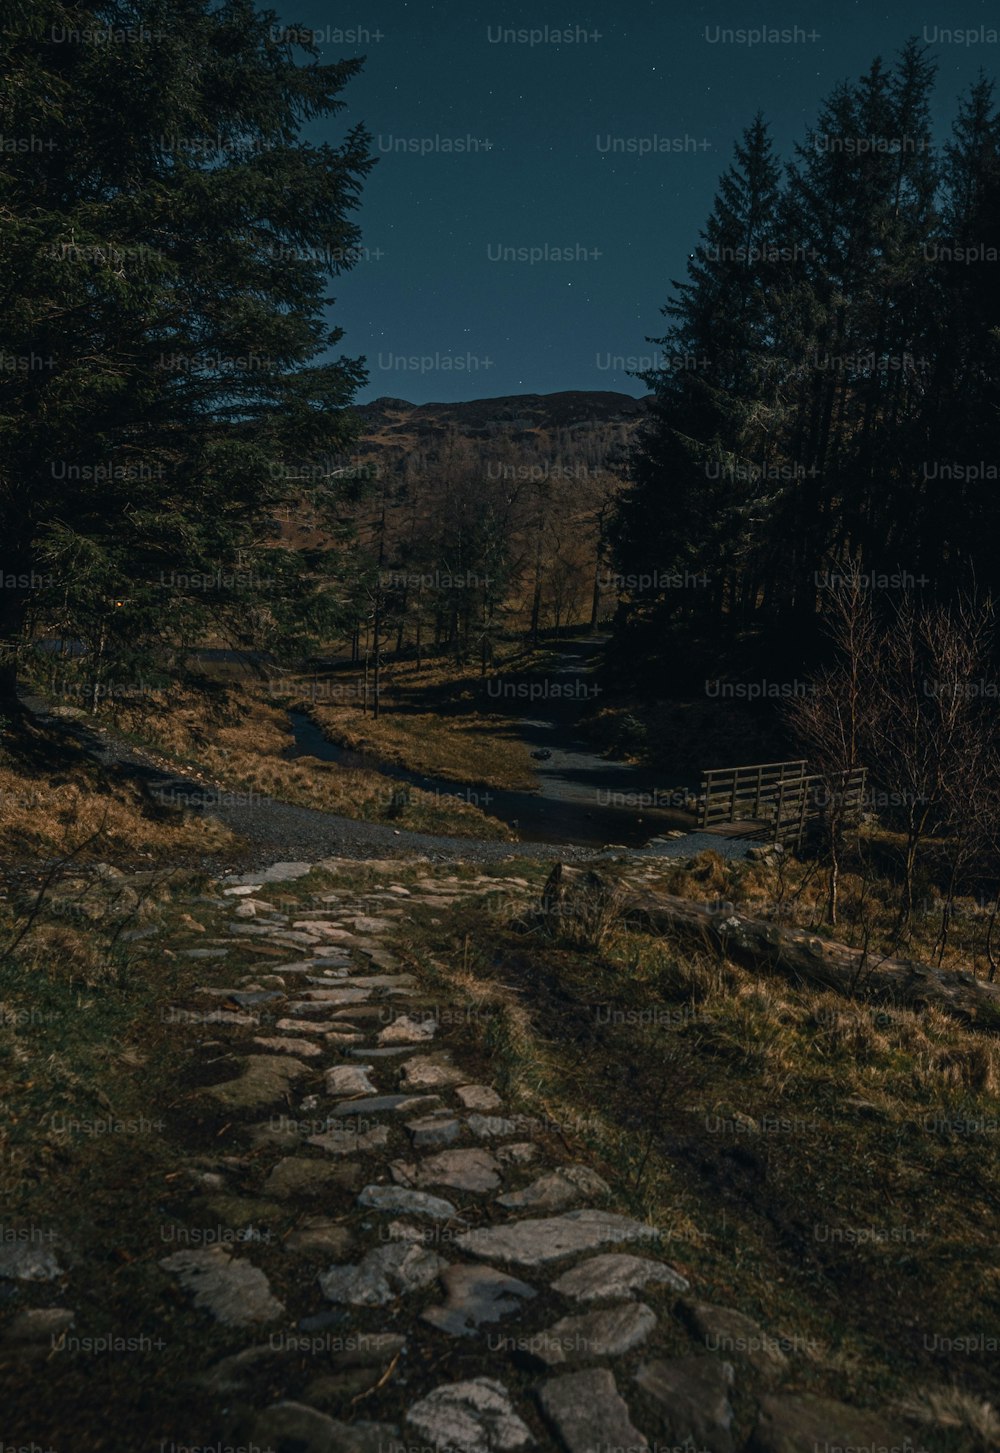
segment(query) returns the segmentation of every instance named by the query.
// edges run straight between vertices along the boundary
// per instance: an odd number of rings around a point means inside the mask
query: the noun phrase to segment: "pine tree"
[[[343,109],[340,94],[361,62],[319,63],[306,35],[282,31],[275,16],[244,0],[96,0],[89,7],[25,0],[24,17],[0,34],[0,132],[7,140],[0,156],[0,571],[16,584],[0,591],[0,714],[16,715],[18,670],[28,616],[68,609],[73,624],[89,613],[117,670],[133,671],[158,636],[173,642],[210,623],[271,637],[324,614],[330,597],[293,555],[274,546],[273,520],[279,506],[311,495],[320,514],[335,515],[335,487],[314,462],[340,458],[352,434],[346,408],[364,375],[360,360],[329,357],[342,335],[323,318],[328,279],[356,260],[360,234],[350,216],[371,163],[364,128],[352,126],[336,145],[305,140],[305,124]]]
[[[689,261],[687,282],[674,282],[674,296],[662,310],[672,325],[664,337],[652,340],[663,349],[663,365],[643,375],[654,395],[649,423],[630,464],[631,487],[622,500],[615,540],[617,566],[621,575],[664,581],[635,594],[623,607],[621,624],[628,635],[636,634],[642,655],[662,653],[667,622],[744,609],[752,604],[751,577],[756,515],[766,507],[767,473],[771,463],[767,423],[778,406],[768,361],[773,327],[771,301],[782,260],[775,233],[780,174],[764,119],[759,114],[734,149],[734,160],[720,180],[718,194],[696,250]],[[710,587],[694,591],[678,590],[675,579],[706,571]]]

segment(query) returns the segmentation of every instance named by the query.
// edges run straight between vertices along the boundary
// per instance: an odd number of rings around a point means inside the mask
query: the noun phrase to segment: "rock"
[[[419,1290],[431,1284],[449,1264],[417,1242],[404,1241],[381,1246],[367,1253],[360,1263],[354,1266],[333,1267],[318,1278],[321,1290],[330,1301],[358,1306],[382,1306],[409,1292]]]
[[[264,1185],[264,1194],[284,1200],[299,1196],[312,1196],[324,1193],[334,1188],[353,1190],[357,1186],[360,1176],[359,1168],[350,1164],[336,1165],[323,1160],[304,1157],[289,1157],[277,1162]]]
[[[253,1044],[258,1047],[270,1053],[284,1053],[297,1055],[304,1058],[312,1058],[323,1054],[320,1046],[301,1040],[284,1037],[261,1037],[254,1037]]]
[[[69,1329],[74,1323],[74,1311],[62,1308],[31,1308],[17,1314],[3,1330],[3,1344],[19,1344],[42,1343],[47,1351],[52,1340]]]
[[[418,1020],[405,1015],[395,1020],[378,1034],[378,1043],[383,1044],[414,1044],[426,1042],[433,1038],[437,1030],[437,1021],[430,1019]]]
[[[732,1429],[733,1412],[727,1395],[735,1377],[732,1365],[709,1356],[697,1355],[668,1361],[658,1360],[641,1365],[635,1375],[635,1381],[661,1408],[660,1414],[663,1430],[671,1442],[682,1444],[687,1441],[712,1453],[733,1453]]]
[[[387,1146],[389,1138],[388,1127],[378,1125],[363,1130],[360,1125],[341,1128],[335,1127],[323,1133],[309,1137],[307,1143],[318,1147],[329,1154],[343,1156],[383,1149]]]
[[[204,1093],[227,1110],[255,1109],[284,1100],[292,1084],[309,1073],[308,1067],[299,1060],[289,1056],[249,1056],[242,1063],[242,1072],[239,1077],[208,1088]]]
[[[804,1394],[793,1396],[766,1396],[761,1399],[759,1417],[751,1446],[755,1453],[812,1453],[814,1449],[838,1448],[877,1449],[918,1449],[902,1429],[890,1427],[877,1412],[850,1407],[832,1400]]]
[[[475,1084],[459,1085],[455,1093],[465,1109],[477,1112],[488,1113],[501,1110],[502,1106],[502,1098],[492,1087]]]
[[[411,1057],[403,1066],[403,1075],[400,1083],[403,1088],[410,1090],[434,1089],[442,1088],[460,1083],[464,1077],[461,1071],[449,1064],[445,1055],[424,1056]]]
[[[341,987],[342,988],[313,988],[302,991],[302,999],[309,1004],[317,1004],[325,1007],[364,1004],[372,997],[369,989]]]
[[[246,1391],[260,1375],[260,1368],[268,1362],[279,1361],[292,1354],[289,1348],[273,1348],[269,1343],[252,1346],[223,1358],[204,1371],[197,1374],[193,1380],[197,1386],[205,1388],[213,1394],[222,1394]]]
[[[414,1147],[431,1149],[452,1144],[459,1139],[462,1129],[461,1121],[445,1114],[436,1116],[425,1117],[418,1120],[408,1122],[406,1127],[412,1139]]]
[[[386,1095],[363,1098],[344,1102],[334,1107],[332,1115],[336,1117],[364,1116],[389,1111],[405,1112],[414,1111],[428,1111],[441,1108],[440,1098],[435,1096]]]
[[[470,1129],[478,1139],[487,1139],[498,1138],[515,1134],[520,1127],[512,1120],[496,1116],[490,1116],[474,1113],[467,1116],[467,1123]]]
[[[26,1239],[33,1233],[25,1232],[26,1240],[0,1241],[0,1279],[19,1281],[50,1281],[65,1275],[51,1246],[45,1247],[38,1245],[33,1239]],[[46,1237],[50,1242],[55,1240],[54,1233],[46,1233]]]
[[[552,1284],[554,1291],[581,1301],[629,1297],[636,1291],[650,1285],[665,1285],[676,1291],[685,1291],[689,1289],[688,1281],[666,1264],[625,1253],[608,1253],[594,1257],[565,1273]]]
[[[356,932],[363,935],[377,935],[391,932],[396,925],[388,918],[370,917],[361,915],[350,920]]]
[[[636,1301],[630,1301],[619,1305],[575,1316],[563,1318],[541,1334],[530,1339],[530,1351],[549,1366],[567,1362],[622,1355],[645,1341],[656,1325],[657,1318],[650,1308]]]
[[[498,1198],[498,1203],[508,1209],[558,1210],[585,1199],[610,1196],[610,1187],[592,1170],[584,1166],[568,1165],[540,1177],[523,1190],[509,1193]]]
[[[405,1453],[391,1425],[368,1423],[347,1424],[336,1420],[303,1403],[283,1402],[274,1405],[258,1416],[253,1424],[249,1446],[275,1453]]]
[[[338,1028],[333,1021],[311,1021],[305,1024],[296,1019],[283,1018],[278,1020],[275,1026],[276,1030],[283,1034],[312,1035],[324,1035],[330,1031],[334,1031]]]
[[[440,1330],[454,1336],[470,1335],[483,1323],[497,1321],[522,1309],[522,1303],[536,1296],[534,1289],[524,1282],[489,1267],[451,1266],[441,1274],[441,1281],[447,1294],[447,1300],[443,1306],[430,1308],[423,1315],[423,1320]]]
[[[507,1391],[501,1383],[481,1376],[473,1380],[440,1386],[411,1408],[405,1417],[435,1449],[448,1453],[501,1453],[526,1447],[534,1441],[526,1425],[516,1414]]]
[[[179,1278],[184,1289],[192,1293],[195,1306],[208,1312],[225,1326],[240,1326],[272,1321],[285,1315],[285,1308],[271,1293],[266,1275],[248,1262],[232,1257],[219,1245],[204,1249],[179,1251],[159,1262],[161,1268]]]
[[[289,1253],[306,1256],[312,1256],[342,1260],[346,1257],[352,1244],[350,1232],[343,1226],[323,1216],[306,1217],[297,1229],[284,1240],[284,1247]]]
[[[471,1192],[492,1192],[500,1186],[499,1166],[493,1155],[484,1148],[447,1150],[416,1163],[395,1162],[391,1170],[399,1185],[440,1185]]]
[[[567,1213],[559,1217],[516,1222],[506,1225],[477,1229],[461,1234],[455,1241],[459,1248],[478,1258],[529,1265],[540,1265],[611,1243],[634,1242],[658,1237],[660,1233],[647,1225],[619,1215],[594,1209],[587,1209]]]
[[[367,1185],[358,1197],[358,1205],[385,1213],[394,1213],[424,1215],[436,1220],[446,1220],[459,1219],[456,1208],[448,1201],[421,1191],[394,1186]]]
[[[234,878],[234,883],[242,886],[253,882],[254,876],[258,880],[251,889],[251,892],[256,891],[264,884],[289,881],[306,876],[313,868],[313,864],[301,862],[286,862],[282,861],[274,864],[262,872],[258,872],[254,875],[246,875]]]
[[[377,1088],[370,1080],[369,1075],[373,1069],[372,1065],[359,1064],[357,1065],[341,1065],[328,1069],[325,1074],[325,1087],[328,1094],[342,1096],[355,1094],[374,1095],[378,1093]]]
[[[763,1377],[778,1377],[788,1369],[788,1359],[781,1347],[781,1339],[770,1336],[756,1323],[739,1312],[726,1308],[697,1303],[684,1303],[684,1311],[697,1332],[702,1336],[708,1349],[731,1359],[745,1363]]]
[[[514,1142],[495,1148],[493,1153],[498,1161],[503,1165],[521,1165],[529,1163],[537,1158],[538,1147],[531,1142]]]
[[[648,1453],[648,1444],[641,1432],[632,1424],[628,1408],[618,1391],[613,1374],[604,1368],[569,1374],[546,1381],[539,1393],[539,1401],[546,1416],[560,1435],[569,1453],[607,1453],[608,1449],[626,1450],[630,1453]]]

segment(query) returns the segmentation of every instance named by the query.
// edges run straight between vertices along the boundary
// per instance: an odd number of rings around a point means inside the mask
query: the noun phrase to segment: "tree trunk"
[[[730,903],[707,905],[647,890],[638,891],[599,872],[556,864],[543,890],[542,912],[557,919],[573,916],[575,898],[583,911],[590,911],[595,895],[609,898],[617,891],[621,893],[621,919],[636,931],[682,939],[702,949],[708,948],[757,969],[769,968],[794,980],[849,997],[900,1005],[916,1010],[932,1005],[975,1029],[1000,1030],[1000,986],[989,984],[971,974],[895,958],[870,956],[861,950],[814,935],[808,931],[746,916]]]

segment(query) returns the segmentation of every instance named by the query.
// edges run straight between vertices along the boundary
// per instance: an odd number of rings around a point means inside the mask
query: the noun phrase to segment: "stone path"
[[[200,951],[201,990],[173,1008],[206,1053],[220,1057],[226,1077],[197,1089],[195,1099],[220,1149],[186,1168],[200,1179],[213,1216],[239,1230],[227,1246],[190,1243],[157,1258],[163,1284],[186,1306],[195,1346],[203,1327],[225,1332],[230,1350],[191,1367],[192,1385],[213,1395],[220,1424],[187,1429],[190,1445],[215,1445],[236,1408],[241,1445],[284,1453],[488,1453],[535,1449],[588,1453],[681,1449],[694,1453],[813,1453],[827,1446],[920,1448],[884,1416],[820,1399],[801,1389],[809,1379],[777,1329],[759,1327],[735,1309],[709,1305],[674,1265],[661,1230],[629,1215],[608,1179],[551,1151],[553,1140],[505,1103],[482,1070],[469,1067],[462,1021],[392,948],[397,926],[415,899],[440,914],[473,895],[528,893],[522,878],[462,878],[437,868],[404,887],[398,863],[371,864],[376,885],[366,892],[324,890],[282,912],[273,900],[309,866],[292,863],[221,885],[213,926]],[[59,1273],[58,1250],[14,1250],[0,1274],[43,1284]],[[27,1343],[65,1313],[36,1306],[12,1334]],[[257,944],[262,958],[254,973],[227,971],[228,946]],[[292,1209],[295,1226],[278,1240],[267,1228]]]

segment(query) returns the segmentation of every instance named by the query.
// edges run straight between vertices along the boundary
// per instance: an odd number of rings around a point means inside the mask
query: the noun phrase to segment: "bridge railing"
[[[770,836],[774,842],[800,845],[809,826],[820,819],[829,806],[831,790],[847,809],[859,809],[864,805],[866,790],[866,769],[858,768],[840,775],[833,785],[823,775],[809,771],[806,759],[785,762],[757,764],[708,770],[703,773],[699,826],[708,829],[734,823],[745,823],[755,831]]]

